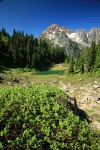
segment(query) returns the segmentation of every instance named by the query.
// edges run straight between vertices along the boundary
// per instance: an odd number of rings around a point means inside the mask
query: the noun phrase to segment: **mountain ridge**
[[[60,47],[64,47],[68,48],[69,44],[74,42],[78,44],[82,44],[80,45],[87,47],[85,46],[90,46],[93,40],[94,42],[95,40],[96,44],[100,41],[100,28],[92,27],[94,28],[92,28],[88,31],[87,31],[84,29],[72,30],[66,27],[57,25],[58,24],[53,24],[51,25],[45,30],[40,34],[38,38],[45,39],[47,39],[51,41],[51,43],[54,43],[54,45],[59,45]]]

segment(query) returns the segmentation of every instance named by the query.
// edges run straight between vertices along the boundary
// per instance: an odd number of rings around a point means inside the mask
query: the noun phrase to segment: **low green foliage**
[[[28,150],[34,149],[35,150],[72,150],[99,150],[100,146],[99,145],[99,139],[97,135],[93,132],[89,126],[89,124],[85,121],[80,120],[78,116],[75,116],[69,105],[67,105],[67,96],[60,90],[54,87],[52,87],[48,85],[38,85],[36,86],[29,86],[23,87],[19,86],[11,87],[0,87],[0,143],[0,148],[1,150],[6,149],[14,150],[18,149],[19,150],[23,149]]]

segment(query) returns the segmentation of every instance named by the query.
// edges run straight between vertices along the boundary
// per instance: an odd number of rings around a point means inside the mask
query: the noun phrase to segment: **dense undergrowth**
[[[27,87],[18,86],[10,87],[12,86],[4,87],[0,87],[0,149],[11,150],[66,150],[100,150],[99,135],[95,134],[90,127],[90,125],[84,120],[80,120],[80,118],[74,114],[67,102],[67,96],[60,90],[58,88],[52,87],[48,85],[37,85],[33,86],[25,86]]]

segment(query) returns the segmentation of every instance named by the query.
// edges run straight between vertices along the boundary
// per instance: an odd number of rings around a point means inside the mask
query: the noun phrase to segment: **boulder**
[[[100,97],[99,98],[98,96],[97,101],[100,101]]]
[[[97,84],[97,81],[94,81],[95,84]]]

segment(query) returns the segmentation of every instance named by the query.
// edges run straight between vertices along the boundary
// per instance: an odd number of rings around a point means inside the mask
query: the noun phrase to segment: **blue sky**
[[[17,30],[23,31],[26,33],[32,33],[35,37],[37,36],[44,30],[49,26],[52,24],[57,24],[60,26],[64,26],[70,29],[76,30],[79,29],[83,29],[90,30],[90,28],[95,27],[100,27],[100,0],[0,0],[0,30],[3,26],[11,35],[14,28]]]

